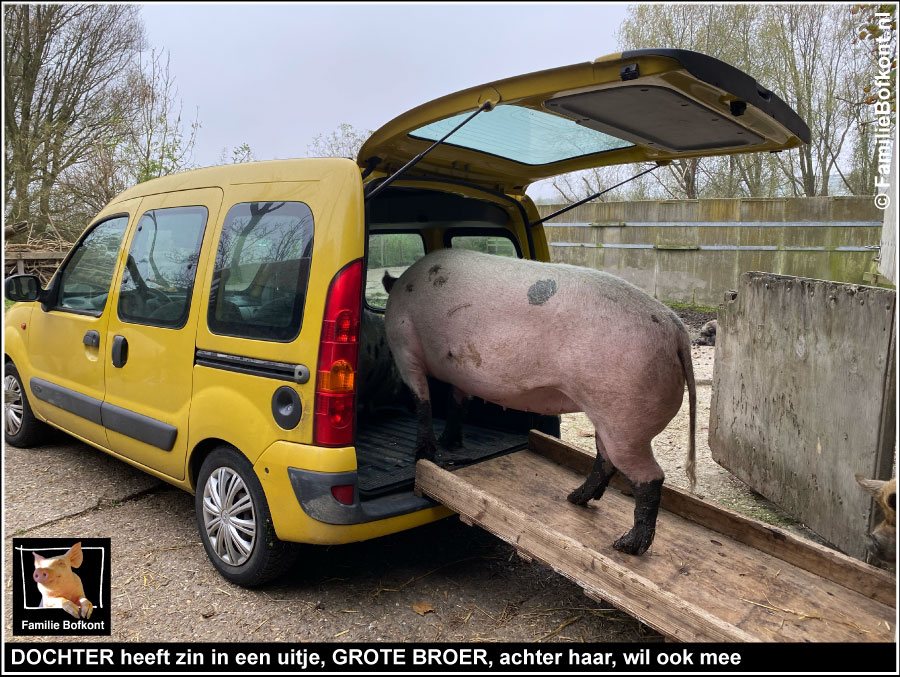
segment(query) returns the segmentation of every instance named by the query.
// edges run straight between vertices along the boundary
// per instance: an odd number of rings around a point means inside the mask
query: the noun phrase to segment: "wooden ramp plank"
[[[890,606],[896,607],[896,579],[892,574],[832,549],[800,537],[784,529],[762,522],[700,498],[682,489],[664,484],[662,489],[661,508],[701,524],[761,551],[775,556]],[[585,477],[594,463],[595,454],[562,442],[557,438],[532,430],[529,439],[529,449],[574,470]],[[619,474],[613,477],[612,485],[624,493],[629,493],[629,488]]]
[[[417,487],[456,512],[466,515],[468,521],[481,526],[552,569],[582,586],[589,595],[606,600],[637,617],[645,623],[682,641],[753,641],[753,637],[734,627],[698,610],[691,604],[682,600],[603,555],[592,551],[574,539],[547,529],[533,517],[515,509],[488,493],[474,487],[466,480],[427,461],[419,461],[417,471]],[[672,617],[680,618],[673,628]],[[515,456],[529,452],[516,452]]]
[[[582,473],[531,451],[523,451],[450,472],[422,460],[417,467],[417,489],[460,513],[462,520],[479,525],[515,546],[525,557],[534,558],[582,586],[590,597],[605,599],[668,636],[683,641],[894,641],[894,608],[834,581],[665,509],[661,510],[654,546],[643,557],[632,557],[613,550],[610,544],[632,525],[633,500],[611,488],[603,498],[586,509],[571,505],[564,498],[584,478]]]

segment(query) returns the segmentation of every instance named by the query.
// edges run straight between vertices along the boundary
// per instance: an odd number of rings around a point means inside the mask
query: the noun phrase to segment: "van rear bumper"
[[[337,473],[324,473],[288,467],[288,475],[300,506],[309,517],[328,524],[343,525],[364,523],[410,513],[438,505],[429,498],[415,496],[412,492],[388,495],[371,500],[361,501],[359,495],[356,471]],[[350,505],[339,502],[331,492],[334,486],[353,486],[353,501]]]
[[[355,484],[357,479],[356,451],[353,447],[329,448],[280,441],[273,444],[261,454],[254,464],[254,470],[266,496],[273,526],[278,539],[291,542],[330,545],[362,541],[413,528],[452,515],[453,511],[428,499],[418,498],[409,493],[386,496],[370,501],[360,501]],[[354,485],[353,502],[344,506],[334,498],[330,488],[342,485]]]

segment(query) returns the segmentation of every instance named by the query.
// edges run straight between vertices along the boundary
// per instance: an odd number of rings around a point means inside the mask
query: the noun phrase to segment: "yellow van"
[[[788,149],[809,141],[809,129],[790,107],[739,70],[695,52],[657,49],[616,54],[591,62],[516,77],[455,93],[409,111],[382,127],[364,144],[357,159],[310,159],[263,162],[201,169],[142,183],[117,196],[89,225],[44,290],[33,275],[7,278],[5,296],[16,303],[5,315],[4,439],[17,447],[38,444],[47,423],[196,495],[197,528],[211,560],[224,577],[243,585],[258,584],[279,574],[293,560],[294,543],[335,544],[367,539],[417,526],[448,515],[448,509],[413,494],[416,423],[384,338],[382,275],[396,275],[425,253],[444,247],[467,247],[500,255],[550,260],[540,215],[524,190],[535,181],[569,171],[619,163],[644,162],[654,167],[676,158]],[[477,402],[466,415],[466,447],[448,458],[461,465],[522,448],[532,427],[558,435],[560,421]],[[432,394],[439,428],[445,397]]]

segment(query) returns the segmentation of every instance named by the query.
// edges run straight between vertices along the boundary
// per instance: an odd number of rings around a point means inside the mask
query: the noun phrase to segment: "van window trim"
[[[53,302],[52,306],[48,303],[43,309],[47,312],[63,312],[76,315],[89,316],[98,318],[103,316],[105,308],[97,313],[93,311],[67,308],[59,305],[59,292],[63,273],[70,262],[75,252],[83,242],[96,228],[109,221],[117,218],[126,217],[130,222],[132,215],[126,211],[107,216],[90,224],[72,246],[52,277],[47,289],[49,293],[48,301]],[[116,279],[125,238],[123,235],[123,241],[118,251],[106,303],[109,302]],[[126,235],[130,224],[126,224]]]
[[[123,318],[120,312],[121,285],[124,281],[124,276],[119,286],[116,307],[116,317],[121,323],[137,326],[149,326],[163,329],[180,330],[186,326],[189,319],[193,303],[193,296],[200,267],[200,261],[203,251],[203,244],[209,224],[210,209],[205,205],[178,205],[178,206],[158,208],[149,208],[140,214],[135,225],[140,224],[140,220],[147,214],[151,212],[171,209],[192,208],[203,208],[206,212],[204,224],[199,236],[199,242],[200,246],[197,252],[198,257],[191,286],[187,294],[187,301],[184,313],[184,319],[180,325],[161,325],[148,321],[137,321]],[[136,226],[126,254],[130,254],[131,248],[138,233]]]
[[[522,249],[517,237],[515,237],[515,232],[509,229],[500,227],[475,227],[471,228],[459,227],[452,227],[445,230],[443,236],[443,241],[445,248],[452,248],[452,241],[453,237],[477,236],[492,237],[504,237],[512,242],[519,259],[523,259]]]
[[[369,249],[369,239],[371,235],[390,234],[410,234],[414,233],[418,235],[422,241],[422,246],[425,256],[429,253],[427,249],[427,243],[421,229],[398,229],[384,230],[380,229],[372,231],[367,223],[366,231],[365,246],[365,255],[366,271],[368,271]],[[376,313],[385,314],[386,308],[378,308],[370,305],[366,297],[365,288],[365,282],[363,285],[363,303],[365,308]]]

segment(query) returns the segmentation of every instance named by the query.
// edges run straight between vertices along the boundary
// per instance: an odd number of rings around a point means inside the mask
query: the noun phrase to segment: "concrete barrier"
[[[661,300],[717,306],[726,290],[735,289],[743,271],[755,270],[860,284],[868,283],[879,244],[884,216],[869,197],[837,197],[803,198],[751,198],[588,203],[544,224],[554,261],[597,268],[625,278]],[[541,205],[538,210],[544,217],[563,205]]]
[[[872,514],[872,499],[855,482],[854,473],[885,480],[891,476],[896,433],[895,324],[896,291],[757,272],[743,274],[736,296],[720,306],[708,441],[713,459],[761,494],[775,502],[845,553],[863,560]]]

